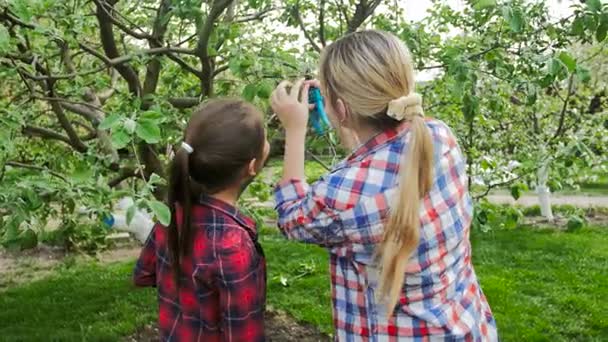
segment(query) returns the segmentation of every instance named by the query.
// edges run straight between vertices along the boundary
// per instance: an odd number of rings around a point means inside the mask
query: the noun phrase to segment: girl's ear
[[[247,175],[252,177],[257,175],[258,170],[259,168],[258,163],[256,158],[254,158],[248,163],[247,170]]]

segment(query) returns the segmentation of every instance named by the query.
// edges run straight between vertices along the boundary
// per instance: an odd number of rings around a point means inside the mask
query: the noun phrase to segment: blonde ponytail
[[[433,177],[432,173],[433,147],[431,137],[422,117],[414,116],[411,121],[410,139],[400,169],[398,193],[391,208],[391,213],[385,228],[383,241],[379,246],[377,252],[379,259],[380,273],[378,295],[378,299],[386,305],[388,316],[392,315],[393,310],[399,299],[405,276],[405,268],[413,251],[417,248],[419,241],[420,213],[420,201],[431,189]]]
[[[383,243],[377,246],[376,252],[380,267],[378,299],[386,305],[390,316],[398,300],[404,281],[406,266],[413,251],[417,248],[419,241],[420,215],[420,201],[430,190],[433,178],[432,171],[433,147],[430,133],[425,124],[421,96],[415,93],[415,85],[413,65],[409,51],[397,37],[389,33],[375,30],[366,30],[347,35],[328,46],[321,57],[320,70],[320,82],[331,105],[335,104],[339,98],[347,105],[353,116],[368,119],[367,122],[384,122],[388,119],[394,127],[404,120],[410,122],[410,137],[401,163],[398,194],[390,207],[391,213],[385,228]]]

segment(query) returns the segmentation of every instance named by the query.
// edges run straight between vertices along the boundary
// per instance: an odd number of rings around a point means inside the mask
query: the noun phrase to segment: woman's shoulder
[[[426,120],[426,126],[430,129],[432,137],[435,142],[439,142],[453,147],[457,145],[457,141],[455,136],[452,130],[444,121],[434,118],[430,118]]]

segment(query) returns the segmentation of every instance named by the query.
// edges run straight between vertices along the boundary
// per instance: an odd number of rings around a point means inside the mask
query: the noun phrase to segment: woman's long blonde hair
[[[355,122],[376,123],[379,128],[399,125],[401,120],[410,121],[410,135],[405,154],[401,162],[398,194],[390,207],[390,215],[384,231],[383,240],[376,250],[380,268],[378,300],[386,304],[390,316],[398,301],[404,282],[406,266],[413,251],[418,247],[420,223],[420,201],[430,190],[432,184],[433,148],[431,136],[425,124],[420,96],[415,93],[414,72],[410,53],[404,44],[392,34],[380,31],[368,30],[354,33],[339,39],[324,50],[320,64],[320,81],[329,102],[335,104],[338,99],[342,100]]]

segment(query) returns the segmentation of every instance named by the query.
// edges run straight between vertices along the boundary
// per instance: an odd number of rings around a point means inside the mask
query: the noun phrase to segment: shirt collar
[[[403,122],[396,127],[387,129],[379,133],[360,146],[354,150],[346,160],[348,162],[354,161],[354,160],[366,155],[375,150],[379,147],[384,145],[388,142],[392,140],[401,135],[408,130],[410,126],[410,122]]]
[[[257,232],[256,223],[254,220],[240,212],[239,209],[232,205],[220,200],[204,194],[200,196],[199,201],[200,204],[211,208],[219,211],[229,216],[239,223],[242,226],[254,234],[258,233]]]

